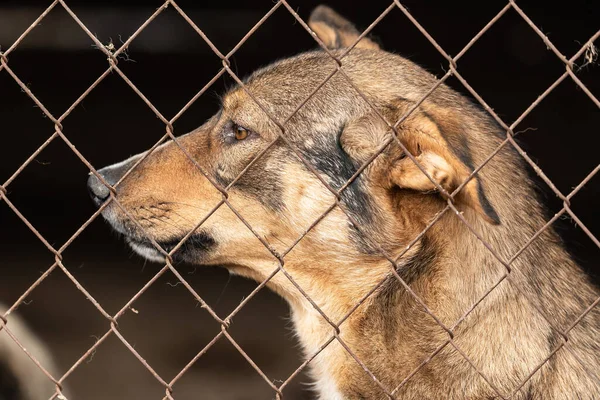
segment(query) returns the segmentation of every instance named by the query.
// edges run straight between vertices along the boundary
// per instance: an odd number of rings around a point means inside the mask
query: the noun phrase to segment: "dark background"
[[[507,124],[512,122],[566,70],[564,65],[515,11],[510,9],[459,61],[458,70]],[[118,65],[167,119],[175,115],[219,70],[222,62],[171,6],[129,46],[129,60],[122,59]],[[108,67],[106,58],[59,4],[9,57],[9,66],[55,116],[61,115]],[[517,128],[520,142],[529,155],[565,195],[598,165],[599,110],[580,88],[568,77]],[[166,273],[133,305],[139,313],[127,312],[120,321],[120,331],[167,382],[220,331],[217,324],[170,272]],[[149,148],[166,132],[163,124],[115,72],[106,78],[63,122],[64,134],[97,169]],[[84,187],[89,170],[58,137],[8,186],[8,198],[55,248],[60,248],[95,211]],[[18,309],[54,351],[61,375],[109,328],[109,324],[61,270],[55,270]],[[64,251],[64,265],[109,313],[114,314],[162,267],[137,258],[98,218]],[[276,385],[286,379],[301,363],[282,299],[262,290],[235,318],[230,333]],[[160,399],[165,391],[113,335],[67,379],[73,398]],[[273,397],[269,387],[227,340],[220,340],[174,385],[176,399],[208,398],[252,399]],[[53,124],[5,71],[0,71],[0,183],[4,183],[54,131]],[[54,257],[6,204],[0,200],[0,301],[11,305],[53,263]],[[403,3],[448,53],[455,56],[506,3],[502,1],[464,2],[410,0]],[[524,1],[517,3],[568,59],[600,28],[600,6],[593,0],[562,3]],[[317,44],[282,5],[232,57],[232,63],[240,77],[271,61],[314,48]],[[275,4],[271,1],[179,2],[178,3],[224,54],[230,51],[254,24]],[[70,1],[66,2],[102,43],[120,45],[160,6],[161,2]],[[386,49],[404,55],[442,77],[448,63],[402,13],[396,8],[372,32]],[[201,269],[181,264],[178,269],[219,315],[226,316],[257,285],[215,269]],[[21,0],[0,2],[0,47],[4,52],[51,2]],[[564,217],[555,224],[573,253],[590,273],[598,274],[598,248],[572,220]],[[572,210],[595,235],[600,235],[600,176],[594,177],[571,201]],[[218,109],[217,94],[234,81],[222,77],[175,124],[176,135],[197,127]],[[327,3],[365,29],[391,2],[370,0],[365,2],[331,1]],[[600,66],[577,59],[577,75],[597,98],[600,94]],[[284,393],[291,398],[310,398],[306,376],[300,374]],[[561,209],[561,201],[541,182],[550,217]],[[289,0],[305,21],[318,1]],[[453,77],[447,83],[464,94],[468,91]]]

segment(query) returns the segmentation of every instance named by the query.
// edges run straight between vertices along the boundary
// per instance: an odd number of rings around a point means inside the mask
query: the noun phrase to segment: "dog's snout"
[[[99,179],[95,174],[90,174],[90,175],[87,181],[87,187],[90,195],[97,206],[99,206],[105,202],[110,195],[110,188],[104,184],[102,180],[107,184],[113,186],[119,181],[143,154],[139,154],[119,163],[105,167],[97,171],[103,180]]]
[[[101,205],[110,195],[110,190],[96,175],[92,174],[88,177],[87,186],[89,193],[96,205]],[[99,173],[105,181],[107,181],[106,177],[100,170]]]

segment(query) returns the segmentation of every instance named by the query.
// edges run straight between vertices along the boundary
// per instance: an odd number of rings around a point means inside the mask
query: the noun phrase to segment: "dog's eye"
[[[237,126],[233,129],[235,129],[235,139],[239,141],[247,138],[249,134],[249,131],[245,128],[241,126]]]

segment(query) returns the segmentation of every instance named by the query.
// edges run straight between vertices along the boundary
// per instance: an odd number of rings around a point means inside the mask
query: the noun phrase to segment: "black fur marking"
[[[486,196],[485,197],[483,186],[479,180],[477,183],[479,201],[485,213],[496,225],[500,224],[500,218],[495,210],[490,203]]]
[[[339,142],[339,138],[343,128],[341,128],[339,134],[322,137],[312,148],[304,148],[302,151],[304,157],[316,170],[324,174],[328,179],[330,185],[335,189],[341,188],[356,172],[360,166],[352,160],[348,154],[344,152]],[[363,185],[360,174],[341,194],[342,203],[348,207],[352,212],[355,219],[362,224],[368,224],[373,222],[374,218],[372,205]]]
[[[216,241],[208,234],[204,232],[196,232],[189,237],[173,255],[174,261],[197,261],[198,258],[202,258],[206,253],[214,249],[217,245]],[[160,247],[167,252],[171,252],[178,244],[182,238],[176,238],[166,241],[162,241],[156,242]],[[149,240],[145,239],[139,240],[130,238],[129,240],[135,244],[150,248],[155,249],[154,245]]]
[[[527,392],[526,396],[524,400],[532,400],[534,399],[533,386],[534,385],[530,385]]]
[[[222,174],[218,171],[215,171],[214,175],[213,175],[215,180],[220,186],[224,188],[228,186],[231,181],[231,180],[227,178]]]
[[[337,135],[320,135],[312,147],[306,147],[301,150],[304,159],[319,172],[326,176],[328,182],[333,189],[339,189],[355,174],[359,167],[341,147],[339,140],[343,126]],[[372,228],[375,221],[375,209],[364,187],[363,178],[359,175],[341,193],[341,202],[352,217],[361,227]],[[362,234],[354,225],[350,224],[353,239],[358,242],[365,253],[372,254],[376,250],[364,238]]]
[[[266,161],[269,155],[265,154],[245,173],[240,178],[233,186],[232,188],[241,192],[255,199],[270,210],[275,211],[279,211],[283,209],[283,188],[279,174],[272,172],[266,172]],[[232,179],[224,176],[217,169],[214,174],[215,179],[220,186],[226,187],[231,183]],[[251,162],[251,158],[245,165]]]
[[[274,174],[264,173],[260,178],[248,176],[243,176],[238,180],[234,186],[235,189],[243,192],[258,200],[262,204],[270,210],[277,211],[283,209],[283,202],[282,198],[283,192],[282,184],[279,176]]]
[[[22,399],[22,398],[17,380],[7,367],[2,363],[0,363],[0,400],[18,400]]]
[[[453,153],[455,153],[461,162],[467,166],[470,171],[473,171],[475,168],[470,149],[469,143],[465,133],[464,132],[457,137],[453,135],[447,135],[439,126],[438,128],[444,137],[447,141]]]
[[[198,232],[191,235],[184,243],[181,248],[192,248],[207,251],[214,247],[216,243],[212,237],[207,234],[203,232]],[[167,251],[171,251],[182,239],[174,239],[174,240],[158,242],[161,247]]]
[[[419,249],[416,254],[401,267],[397,271],[399,275],[405,283],[409,285],[417,280],[417,279],[431,271],[431,268],[434,264],[437,257],[437,249],[425,235],[421,240]],[[399,291],[405,288],[394,275],[389,275],[378,292],[376,299],[384,308],[389,308],[393,303]]]

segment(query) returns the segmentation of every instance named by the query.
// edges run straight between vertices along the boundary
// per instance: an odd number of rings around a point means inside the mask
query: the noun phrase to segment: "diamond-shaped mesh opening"
[[[269,398],[273,397],[273,391],[269,386],[257,373],[243,356],[231,344],[226,338],[222,337],[207,350],[175,384],[173,394],[174,398],[191,399],[197,396],[198,390],[202,390],[206,398],[215,399],[224,396],[231,398],[250,398],[254,396]],[[232,385],[221,379],[223,375],[230,374],[238,379],[239,384]],[[215,368],[215,360],[222,360],[219,366]]]
[[[80,28],[63,7],[57,5],[20,41],[16,47],[2,48],[3,52],[11,50],[7,56],[10,68],[44,105],[52,113],[58,115],[66,110],[93,81],[99,75],[106,69],[99,54],[94,55],[87,50],[93,49],[94,43]],[[73,80],[71,76],[76,75],[79,62],[85,62],[89,69],[86,78]],[[44,55],[44,62],[40,64],[37,58],[41,51]],[[59,51],[43,51],[49,47]]]
[[[220,332],[220,326],[177,279],[172,273],[167,272],[157,280],[130,306],[128,311],[119,319],[119,330],[144,357],[150,365],[157,365],[156,372],[166,379],[176,376],[192,358]],[[154,310],[160,310],[163,315],[158,315]],[[152,336],[146,333],[152,331]],[[189,350],[186,354],[183,349]]]
[[[50,274],[44,276],[43,280],[29,291],[27,295],[13,306],[17,308],[7,317],[9,329],[11,327],[11,319],[13,314],[34,322],[25,328],[21,328],[23,341],[22,345],[57,381],[94,343],[95,339],[106,330],[108,325],[102,316],[90,301],[74,286],[72,281],[61,271],[59,267],[55,267]],[[34,366],[28,369],[33,374],[37,374]],[[32,330],[35,336],[31,337],[27,330]],[[22,339],[16,332],[17,339]],[[31,385],[32,390],[37,385]]]
[[[536,163],[561,192],[567,193],[575,187],[597,166],[592,153],[594,138],[590,136],[587,126],[600,123],[600,112],[575,83],[570,80],[565,80],[558,85],[550,95],[546,98],[522,121],[517,130],[529,129],[519,135],[519,142],[523,143],[526,151],[536,162]],[[564,159],[569,161],[560,168],[549,160]],[[546,122],[552,125],[553,129],[540,129]],[[563,98],[568,98],[572,101],[568,103],[561,102]]]
[[[301,50],[307,51],[315,48],[315,43],[295,21],[294,19],[282,4],[268,3],[269,8],[265,8],[260,15],[252,14],[253,18],[248,20],[244,25],[246,29],[234,31],[236,35],[235,40],[230,44],[219,49],[229,55],[233,71],[242,79],[250,74],[258,68],[265,65],[264,59],[280,59],[294,55],[298,52],[286,45],[280,45],[280,38],[284,37],[291,42],[298,43]],[[268,4],[256,5],[262,8]]]
[[[231,333],[248,354],[274,382],[278,382],[278,386],[294,372],[296,362],[300,356],[300,348],[293,349],[293,338],[289,318],[276,318],[268,324],[259,324],[255,322],[265,315],[287,315],[285,303],[270,291],[263,289],[252,297],[235,316],[230,329]],[[260,339],[266,335],[271,336],[275,339],[266,344]]]
[[[222,67],[221,61],[213,52],[209,46],[194,30],[173,7],[168,7],[154,19],[131,41],[126,51],[119,55],[120,61],[119,66],[123,72],[152,102],[163,114],[169,118],[174,116],[208,83],[205,77],[215,75]],[[218,88],[211,88],[212,93]]]
[[[518,4],[524,15],[534,23],[552,42],[563,54],[567,55],[576,53],[586,41],[597,32],[597,27],[593,24],[579,23],[584,15],[588,15],[592,18],[597,18],[600,14],[597,8],[592,3],[585,1],[579,1],[572,4],[576,7],[552,7],[545,9],[541,7],[536,7],[533,3],[529,3]]]
[[[74,393],[89,393],[89,399],[118,398],[134,398],[139,395],[148,398],[161,398],[165,389],[148,371],[132,353],[126,349],[122,342],[115,335],[110,335],[81,360],[81,364],[72,372],[68,379],[69,386]],[[90,337],[87,343],[90,348],[102,338],[102,336]]]
[[[564,65],[547,47],[540,38],[522,18],[517,12],[511,9],[506,12],[471,48],[458,63],[460,73],[497,113],[508,121],[514,120],[545,90],[559,77],[564,73]],[[500,75],[504,76],[502,80],[486,79],[485,77]],[[451,86],[462,92],[467,92],[461,84]]]
[[[19,7],[20,4],[14,4],[17,2],[5,2],[2,13],[1,34],[0,46],[2,51],[7,51],[23,34],[30,27],[40,21],[53,9],[56,4],[46,4],[45,7],[41,6],[37,7]],[[28,46],[24,45],[25,49]]]
[[[104,78],[65,119],[64,124],[65,134],[69,139],[88,160],[92,165],[100,167],[121,160],[150,148],[164,136],[165,128],[143,101],[116,73],[111,73]],[[87,176],[83,173],[76,179],[70,178],[78,184],[83,184]],[[89,121],[91,116],[89,110],[96,110],[93,114],[93,122]],[[113,98],[110,102],[105,101],[107,97]],[[101,147],[103,151],[95,151]],[[88,210],[94,210],[91,206]]]
[[[435,76],[441,78],[447,71],[447,62],[443,57],[419,31],[418,29],[401,10],[395,7],[373,28],[372,34],[374,38],[379,40],[382,46],[387,49],[398,54],[402,54],[415,63],[422,66],[427,66],[427,70]],[[385,38],[394,36],[398,39],[392,41],[388,44]],[[383,7],[377,12],[381,12],[385,9]],[[427,25],[427,20],[422,22]]]
[[[41,151],[37,157],[16,177],[9,187],[10,191],[8,195],[11,202],[48,241],[56,245],[64,243],[79,227],[89,217],[89,209],[86,203],[88,199],[87,193],[79,191],[64,199],[59,193],[69,192],[74,188],[81,188],[81,180],[87,175],[87,169],[66,145],[58,137]],[[74,218],[68,222],[64,221],[63,210],[70,210]]]
[[[0,208],[0,215],[3,225],[12,227],[11,231],[0,229],[0,251],[3,256],[3,264],[2,274],[5,278],[0,281],[0,301],[6,304],[11,304],[17,300],[23,292],[45,272],[54,261],[54,256],[46,247],[12,210],[3,202]]]
[[[467,43],[506,6],[506,2],[499,0],[492,0],[484,3],[470,4],[465,2],[455,3],[439,2],[433,7],[429,4],[418,2],[402,2],[407,8],[410,13],[443,48],[451,55],[456,55],[462,48]],[[405,41],[413,41],[412,36]],[[418,51],[422,48],[417,47],[414,51]],[[412,29],[412,27],[407,27],[403,29]]]
[[[6,121],[15,117],[28,122],[27,124],[16,124],[10,128],[10,138],[8,130],[6,140],[11,146],[2,146],[0,153],[2,160],[0,164],[0,179],[4,185],[13,176],[25,161],[29,159],[31,155],[53,135],[53,125],[43,113],[22,90],[10,75],[4,71],[0,71],[0,86],[4,95],[0,98],[0,120]],[[45,161],[37,159],[37,164]]]

